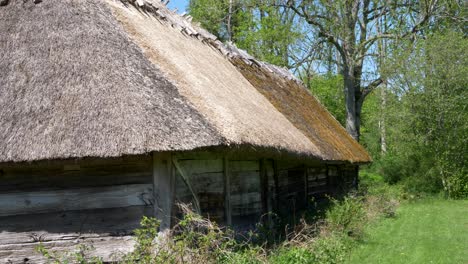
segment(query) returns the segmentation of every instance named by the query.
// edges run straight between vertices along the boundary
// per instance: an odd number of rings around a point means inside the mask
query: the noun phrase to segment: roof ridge
[[[217,38],[216,36],[199,26],[192,23],[192,17],[187,14],[180,15],[175,12],[170,10],[166,5],[168,1],[148,0],[120,0],[120,2],[130,4],[139,10],[143,11],[156,17],[159,21],[169,23],[174,28],[178,29],[182,34],[196,38],[218,50],[221,54],[229,58],[235,58],[240,59],[249,65],[255,65],[268,71],[274,73],[283,78],[294,81],[300,84],[304,84],[299,79],[286,68],[271,64],[257,59],[244,50],[239,48],[233,42],[224,43]]]

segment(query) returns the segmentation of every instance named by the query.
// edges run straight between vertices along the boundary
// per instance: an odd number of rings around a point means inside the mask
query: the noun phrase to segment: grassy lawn
[[[367,229],[365,239],[353,250],[349,263],[440,263],[457,263],[468,264],[468,200],[457,201],[437,199],[434,198],[416,202],[402,204],[398,211],[396,218],[383,220]]]

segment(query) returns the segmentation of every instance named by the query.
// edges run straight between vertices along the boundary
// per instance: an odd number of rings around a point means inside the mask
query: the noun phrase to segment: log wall
[[[276,211],[282,214],[289,214],[303,210],[309,205],[312,199],[323,198],[327,195],[335,195],[349,189],[355,176],[355,166],[331,165],[316,163],[306,163],[302,161],[266,159],[252,156],[238,157],[226,157],[221,154],[200,153],[196,152],[174,156],[180,168],[176,170],[176,201],[195,205],[198,201],[202,215],[222,224],[231,223],[236,229],[245,229],[252,228],[268,212]],[[176,214],[175,219],[180,218],[181,214]],[[227,181],[229,186],[224,186]],[[226,207],[231,209],[226,211]]]
[[[114,159],[89,159],[56,161],[19,164],[0,164],[0,263],[42,263],[45,259],[33,249],[41,243],[50,250],[67,251],[76,249],[78,243],[90,244],[95,248],[90,254],[102,257],[106,260],[111,260],[118,255],[132,250],[134,242],[131,235],[134,229],[138,227],[142,215],[153,215],[153,206],[152,161],[150,156],[137,156]]]
[[[220,153],[198,152],[186,152],[126,157],[115,159],[92,159],[53,161],[28,164],[0,164],[0,263],[39,263],[44,260],[34,249],[40,242],[53,250],[73,250],[78,243],[91,243],[96,249],[91,253],[110,261],[120,253],[128,252],[133,248],[132,231],[139,226],[142,215],[165,217],[164,224],[168,227],[181,217],[171,195],[176,202],[191,203],[205,216],[223,225],[228,224],[239,230],[251,229],[268,211],[290,216],[307,207],[312,199],[345,192],[356,183],[356,166],[351,166],[311,163],[295,160],[275,160],[249,155],[231,156]],[[159,212],[155,206],[162,208],[169,212]]]

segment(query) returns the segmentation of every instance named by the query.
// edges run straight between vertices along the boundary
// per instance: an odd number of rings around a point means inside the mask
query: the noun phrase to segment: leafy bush
[[[364,227],[366,214],[363,206],[362,197],[348,196],[344,197],[343,201],[332,199],[332,207],[327,211],[326,216],[326,222],[330,230],[342,232],[350,236],[359,237],[362,235]]]
[[[332,264],[343,263],[345,259],[346,255],[349,250],[350,246],[350,242],[348,236],[343,234],[335,233],[327,236],[323,236],[316,240],[311,249],[314,254],[315,262],[313,263],[328,264]]]
[[[76,251],[64,252],[50,251],[46,249],[42,243],[35,248],[35,250],[43,255],[46,259],[46,263],[61,264],[77,263],[82,264],[102,264],[103,262],[101,258],[95,257],[89,257],[89,253],[93,248],[92,246],[81,244],[78,246]]]
[[[124,257],[123,263],[217,263],[262,263],[262,249],[258,247],[236,241],[234,232],[228,229],[222,229],[215,223],[196,214],[187,205],[179,205],[183,213],[183,217],[173,228],[162,234],[158,234],[157,229],[159,222],[154,219],[144,217],[141,224],[141,228],[135,231],[137,244],[135,251]]]
[[[315,263],[315,257],[313,253],[310,249],[301,247],[294,246],[292,247],[286,247],[279,249],[277,253],[272,255],[269,260],[273,264],[289,264],[302,263],[306,264],[311,263]]]
[[[315,238],[311,238],[308,242],[294,245],[284,245],[275,251],[269,258],[269,262],[275,264],[311,263],[326,264],[343,263],[349,248],[349,242],[344,235],[337,233],[322,235]]]

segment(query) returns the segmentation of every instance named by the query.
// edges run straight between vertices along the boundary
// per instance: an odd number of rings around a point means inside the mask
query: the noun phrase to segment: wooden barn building
[[[0,263],[35,263],[43,261],[34,248],[39,242],[55,250],[67,249],[79,243],[93,243],[96,254],[108,259],[116,251],[126,252],[133,247],[132,233],[143,215],[153,215],[162,220],[162,228],[169,227],[175,213],[175,201],[190,202],[204,215],[223,224],[239,227],[255,223],[263,213],[271,211],[287,213],[304,208],[312,197],[340,192],[355,184],[358,165],[370,161],[369,155],[289,71],[260,61],[233,46],[223,44],[212,35],[190,22],[190,18],[175,14],[158,1],[104,0],[2,0],[0,6]]]

